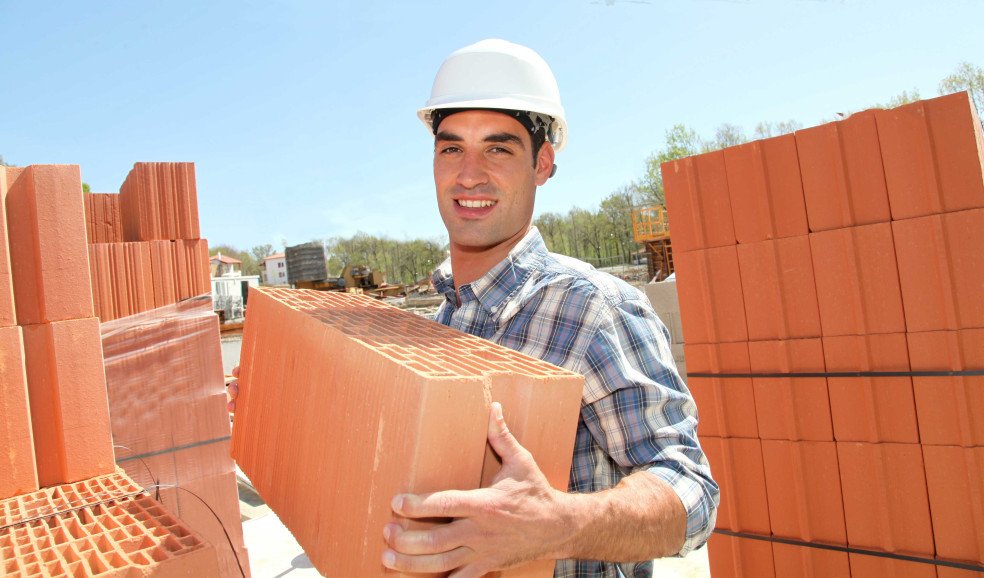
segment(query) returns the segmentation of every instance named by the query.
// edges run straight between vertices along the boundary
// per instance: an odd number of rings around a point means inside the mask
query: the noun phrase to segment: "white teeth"
[[[487,200],[470,200],[462,199],[457,201],[459,205],[468,208],[477,208],[488,207],[494,205],[497,201]]]

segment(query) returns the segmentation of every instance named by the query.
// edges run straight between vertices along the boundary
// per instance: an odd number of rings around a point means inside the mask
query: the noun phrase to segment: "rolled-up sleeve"
[[[669,344],[668,332],[647,303],[626,301],[597,323],[596,331],[578,369],[586,378],[582,418],[596,444],[617,466],[619,477],[644,470],[663,479],[678,495],[687,512],[686,540],[679,554],[684,555],[705,543],[713,529],[719,498],[719,488],[712,478],[708,462],[699,444],[696,433],[698,415],[694,400],[676,370]]]

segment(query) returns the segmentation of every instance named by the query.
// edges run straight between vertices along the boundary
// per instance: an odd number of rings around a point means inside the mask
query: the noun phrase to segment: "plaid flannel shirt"
[[[676,492],[687,511],[687,536],[680,556],[704,544],[714,526],[718,502],[718,487],[697,441],[697,408],[674,364],[667,331],[643,294],[633,287],[578,260],[549,252],[535,227],[509,252],[509,257],[478,280],[458,288],[462,305],[456,306],[454,280],[447,260],[433,273],[434,287],[447,298],[434,317],[438,322],[581,374],[585,377],[568,492],[594,492],[614,486],[627,475],[644,469],[664,479]],[[617,577],[648,578],[653,574],[652,562],[616,563],[587,560],[560,560],[554,576],[558,578]]]
[[[434,288],[447,297],[434,318],[438,322],[584,375],[585,381],[568,491],[586,494],[615,486],[623,477],[644,469],[666,481],[678,494],[687,512],[686,540],[680,556],[704,544],[713,528],[720,492],[696,437],[697,409],[673,362],[668,332],[651,307],[647,299],[639,290],[578,260],[549,252],[535,227],[511,250],[509,257],[478,280],[458,288],[461,304],[457,307],[449,260],[444,262],[433,274]],[[611,577],[650,578],[653,571],[652,562],[614,563],[583,560],[557,561],[555,578]]]

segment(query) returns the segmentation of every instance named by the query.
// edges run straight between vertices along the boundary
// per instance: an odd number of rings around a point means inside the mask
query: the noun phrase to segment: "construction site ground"
[[[245,543],[249,553],[249,561],[252,575],[257,578],[300,578],[321,576],[310,561],[289,531],[265,503],[242,472],[237,469],[237,477]],[[660,559],[655,561],[655,575],[664,578],[709,578],[710,574],[706,546],[683,558]],[[625,265],[601,269],[641,289],[648,283],[646,265]],[[222,335],[223,366],[227,374],[239,362],[241,332],[229,332]],[[409,303],[393,303],[416,314],[427,317],[432,317],[442,300],[436,297],[431,299],[411,299]]]

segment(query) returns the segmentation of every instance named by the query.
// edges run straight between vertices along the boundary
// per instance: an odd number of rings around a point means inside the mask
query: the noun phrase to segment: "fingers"
[[[390,548],[401,553],[417,555],[424,554],[433,554],[451,551],[465,544],[465,531],[462,524],[455,522],[448,524],[442,524],[426,530],[404,530],[400,525],[393,523],[387,524],[384,528],[384,536]]]
[[[391,549],[384,550],[381,560],[383,565],[389,569],[411,573],[427,573],[446,572],[459,567],[467,563],[471,550],[463,547],[459,547],[451,551],[437,554],[425,555],[407,555],[396,552]]]
[[[488,441],[497,455],[505,461],[509,459],[529,455],[527,451],[516,439],[509,430],[503,417],[501,404],[497,402],[492,402],[488,430]]]
[[[236,400],[238,396],[239,390],[238,380],[229,383],[227,390],[229,396],[229,400],[227,404],[228,411],[231,413],[234,413],[236,409]]]
[[[487,503],[486,489],[474,490],[451,490],[422,495],[406,494],[397,495],[393,498],[391,505],[393,512],[406,518],[459,518],[471,516],[480,510],[482,504]]]
[[[239,377],[240,369],[240,367],[241,366],[237,365],[231,370],[231,374],[235,377]]]

